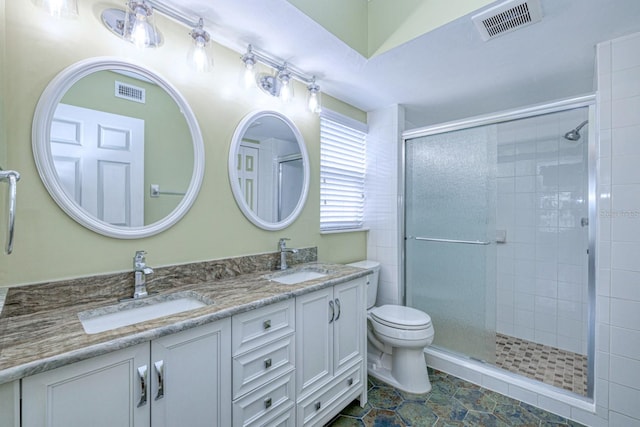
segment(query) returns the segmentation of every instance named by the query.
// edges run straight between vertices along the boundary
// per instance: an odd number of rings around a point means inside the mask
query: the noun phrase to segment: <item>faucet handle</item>
[[[286,241],[292,240],[289,238],[280,238],[278,244],[280,249],[284,249],[286,246]]]
[[[138,251],[136,251],[133,261],[134,268],[140,267],[144,265],[146,261],[145,256],[147,251],[141,250]]]

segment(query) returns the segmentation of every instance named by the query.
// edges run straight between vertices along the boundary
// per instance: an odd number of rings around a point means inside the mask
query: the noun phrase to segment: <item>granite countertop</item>
[[[159,337],[208,323],[233,315],[364,276],[370,272],[345,265],[317,263],[296,265],[292,270],[310,269],[327,272],[327,276],[293,285],[285,285],[268,279],[272,274],[280,274],[276,271],[245,274],[219,280],[210,280],[192,284],[179,284],[164,287],[158,292],[159,296],[190,290],[205,300],[210,300],[214,303],[204,307],[95,334],[86,334],[77,313],[119,303],[118,296],[101,296],[76,298],[72,292],[62,297],[58,296],[55,303],[48,307],[38,300],[47,298],[52,292],[44,287],[40,290],[38,285],[29,285],[29,300],[36,301],[40,304],[36,309],[3,309],[2,302],[9,303],[16,288],[9,288],[5,295],[0,297],[0,384],[140,343]],[[20,305],[30,305],[22,301]]]

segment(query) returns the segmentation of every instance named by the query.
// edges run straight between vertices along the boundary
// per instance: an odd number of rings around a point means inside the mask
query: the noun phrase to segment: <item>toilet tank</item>
[[[376,302],[379,281],[380,263],[376,261],[368,260],[365,260],[348,264],[346,264],[350,266],[359,268],[368,269],[372,271],[367,286],[367,309],[374,307]]]

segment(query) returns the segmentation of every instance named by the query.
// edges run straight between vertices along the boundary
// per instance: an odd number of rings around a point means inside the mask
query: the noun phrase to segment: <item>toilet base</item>
[[[367,367],[368,374],[402,391],[415,394],[423,394],[431,391],[431,386],[428,375],[426,363],[424,357],[424,351],[421,349],[409,349],[393,348],[394,357],[386,353],[374,352],[369,352]]]

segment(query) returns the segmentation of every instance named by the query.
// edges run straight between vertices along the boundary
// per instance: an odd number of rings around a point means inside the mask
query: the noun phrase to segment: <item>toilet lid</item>
[[[431,319],[429,315],[419,310],[409,307],[394,305],[382,305],[384,306],[374,308],[371,312],[371,316],[377,321],[388,326],[403,329],[423,329],[428,327],[431,323]]]

